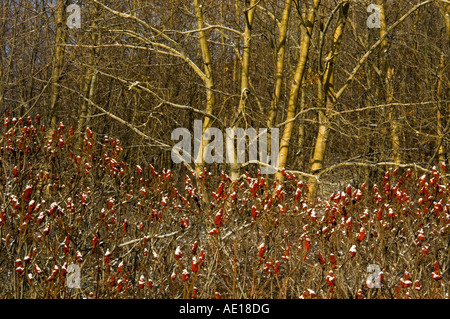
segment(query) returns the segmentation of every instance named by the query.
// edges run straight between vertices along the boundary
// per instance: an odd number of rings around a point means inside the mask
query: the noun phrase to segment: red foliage
[[[283,170],[284,182],[272,181],[258,172],[253,178],[248,172],[238,181],[233,182],[223,171],[216,176],[204,169],[197,180],[191,171],[179,181],[175,170],[125,160],[121,142],[108,136],[100,138],[88,127],[82,139],[82,149],[75,149],[73,126],[67,131],[61,122],[53,137],[48,140],[40,116],[35,119],[3,119],[0,147],[0,185],[3,196],[0,211],[0,231],[5,271],[24,283],[11,288],[2,280],[0,290],[12,294],[14,289],[20,289],[25,297],[37,293],[54,297],[66,297],[64,277],[68,277],[67,266],[74,263],[83,268],[83,278],[95,279],[100,296],[134,296],[136,289],[147,297],[192,297],[233,296],[227,287],[239,286],[234,293],[257,291],[267,298],[265,286],[283,297],[294,278],[296,285],[287,297],[291,297],[300,291],[303,298],[326,297],[330,287],[333,293],[352,291],[356,298],[367,296],[365,289],[367,263],[382,264],[381,282],[396,297],[403,297],[409,292],[413,298],[434,294],[442,295],[444,291],[440,286],[446,274],[439,265],[446,265],[442,252],[446,247],[450,225],[450,184],[446,183],[446,165],[441,165],[426,172],[400,169],[387,171],[378,185],[349,186],[313,203],[307,198],[309,185],[291,172]],[[419,269],[405,273],[408,264],[418,265]],[[183,252],[192,252],[192,258],[183,258]],[[403,273],[404,279],[395,276]],[[433,263],[433,270],[426,268]]]

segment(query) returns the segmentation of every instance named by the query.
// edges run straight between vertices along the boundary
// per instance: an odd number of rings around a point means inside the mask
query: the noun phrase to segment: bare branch
[[[413,13],[421,7],[436,0],[427,0],[416,5],[412,8],[399,19],[388,28],[387,28],[386,32],[378,41],[373,44],[370,48],[361,58],[342,87],[335,95],[336,101],[340,97],[348,86],[352,81],[360,68],[366,60],[383,41],[391,32],[394,29]]]

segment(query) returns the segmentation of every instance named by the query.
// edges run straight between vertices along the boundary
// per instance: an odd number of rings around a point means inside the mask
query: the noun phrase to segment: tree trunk
[[[441,166],[445,163],[446,157],[443,142],[444,129],[443,124],[443,120],[445,117],[444,111],[444,107],[442,106],[443,82],[442,80],[444,75],[443,73],[445,64],[444,63],[444,55],[441,55],[439,68],[437,90],[437,131],[438,139],[437,143],[438,147],[438,159]],[[446,181],[445,176],[443,174],[443,180],[445,185]]]
[[[444,3],[444,15],[446,28],[448,40],[450,41],[450,3]]]
[[[280,98],[283,81],[284,69],[284,61],[287,35],[288,25],[292,0],[287,0],[285,4],[280,25],[279,36],[277,47],[276,70],[276,74],[275,85],[273,95],[269,112],[268,123],[267,121],[268,128],[272,128],[274,126],[278,112]]]
[[[443,144],[443,129],[444,131],[443,119],[447,116],[448,118],[448,107],[443,107],[441,101],[442,99],[443,89],[444,63],[444,57],[442,54],[440,62],[438,85],[437,96],[438,94],[438,107],[437,111],[438,121],[437,125],[438,127],[438,135],[440,140],[438,141],[439,145],[438,156],[440,164],[441,165],[445,163],[446,157],[446,151]],[[450,43],[450,3],[444,3],[444,11],[445,22],[448,40]],[[443,180],[444,184],[448,181],[444,175]]]
[[[65,0],[58,0],[56,4],[55,13],[56,18],[55,25],[56,31],[55,40],[55,44],[53,56],[53,67],[50,81],[51,85],[50,108],[49,112],[50,124],[47,131],[47,138],[50,138],[57,127],[57,118],[56,111],[58,107],[58,100],[60,92],[59,82],[61,77],[62,73],[64,54],[64,45],[66,41],[66,27],[64,19],[65,13]]]
[[[292,82],[289,98],[286,122],[280,144],[280,149],[279,151],[277,165],[279,169],[283,169],[286,166],[288,151],[294,123],[293,119],[295,116],[300,89],[302,86],[303,77],[308,56],[312,31],[315,21],[315,17],[320,0],[314,0],[314,1],[309,10],[305,24],[301,24],[302,39],[299,58],[294,76]],[[277,171],[274,178],[280,181],[284,179],[281,171]]]
[[[334,33],[332,45],[326,60],[327,61],[323,75],[319,82],[319,106],[326,106],[326,111],[320,110],[319,109],[318,116],[319,127],[312,161],[311,170],[312,174],[315,174],[322,170],[328,144],[329,134],[329,111],[333,110],[336,102],[336,98],[334,90],[334,77],[336,57],[341,43],[342,37],[348,14],[349,6],[349,2],[343,2],[340,9],[339,16]],[[308,196],[310,201],[315,200],[318,190],[318,183],[316,179],[311,177],[309,181],[309,191]]]
[[[206,106],[205,111],[209,114],[213,113],[215,102],[215,96],[213,91],[214,85],[214,81],[212,71],[211,57],[206,35],[202,29],[204,28],[204,19],[202,10],[202,6],[199,2],[199,0],[194,0],[194,7],[198,30],[199,28],[199,42],[201,50],[205,76],[204,81],[206,89]],[[199,144],[201,145],[198,154],[193,155],[196,157],[195,164],[196,175],[198,179],[205,166],[205,163],[203,155],[203,150],[207,144],[207,140],[203,140],[203,133]],[[203,126],[202,133],[212,126],[212,122],[210,118],[205,116],[203,120]]]
[[[387,104],[392,103],[394,97],[393,80],[394,70],[391,65],[389,59],[388,55],[389,45],[387,37],[381,42],[380,47],[381,53],[380,62],[382,75],[385,80],[385,103]],[[393,161],[395,163],[401,163],[402,159],[400,149],[400,124],[397,118],[397,113],[395,108],[391,108],[389,112],[391,144],[392,149]],[[383,0],[378,0],[378,4],[380,7],[380,38],[386,34],[386,22],[384,10]]]
[[[86,127],[87,118],[92,114],[92,110],[90,106],[89,102],[83,99],[80,107],[76,133],[78,134],[76,148],[81,149],[83,144],[84,131]],[[96,19],[98,15],[98,5],[94,3],[93,21],[91,25],[91,30],[93,30],[91,37],[91,42],[94,47],[89,51],[91,51],[88,60],[89,65],[93,66],[97,64],[99,53],[99,49],[94,46],[100,46],[100,36],[97,30],[97,26]],[[95,71],[90,68],[88,68],[85,75],[83,91],[83,96],[87,97],[89,100],[94,102],[95,97],[97,88],[97,79],[98,75],[96,71]]]
[[[243,51],[242,56],[241,79],[241,94],[236,117],[232,125],[233,130],[237,129],[242,121],[245,117],[246,108],[248,100],[248,96],[250,92],[249,87],[250,87],[249,80],[249,73],[251,49],[252,23],[258,0],[245,1],[247,6],[244,12],[245,18],[245,28],[243,34]],[[239,179],[240,175],[241,163],[237,162],[236,152],[235,154],[234,161],[230,165],[230,179],[233,181]],[[234,147],[234,143],[229,143],[226,147]]]

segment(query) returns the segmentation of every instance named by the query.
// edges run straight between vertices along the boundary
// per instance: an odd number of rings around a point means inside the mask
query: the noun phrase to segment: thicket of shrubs
[[[450,199],[450,185],[445,167],[433,168],[429,173],[410,170],[388,170],[382,180],[373,185],[362,185],[358,188],[347,187],[312,205],[307,201],[307,184],[292,174],[285,173],[286,180],[280,185],[260,175],[246,177],[234,183],[223,172],[219,178],[206,171],[198,181],[191,175],[185,176],[185,185],[176,185],[172,171],[147,165],[131,166],[121,160],[122,146],[114,137],[97,136],[87,128],[82,151],[74,148],[75,137],[73,128],[61,124],[50,140],[45,138],[45,129],[38,118],[13,119],[6,116],[2,121],[0,148],[0,293],[3,298],[448,298]],[[67,280],[71,263],[79,266],[81,277],[80,288],[69,288]],[[381,288],[368,288],[368,267],[375,264],[383,272],[372,275],[381,279]]]

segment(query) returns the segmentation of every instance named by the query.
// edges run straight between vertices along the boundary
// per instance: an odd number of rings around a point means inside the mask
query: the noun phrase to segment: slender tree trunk
[[[339,50],[348,14],[349,6],[349,2],[345,1],[341,6],[338,19],[334,33],[332,45],[326,60],[327,61],[323,75],[319,82],[319,105],[326,107],[326,111],[319,110],[318,115],[318,119],[319,125],[311,168],[311,172],[315,174],[322,170],[328,144],[329,136],[329,111],[333,110],[336,102],[336,98],[334,90],[334,77],[336,58],[335,58]],[[318,183],[316,179],[312,177],[309,181],[309,200],[311,201],[315,200],[318,189]]]
[[[64,19],[65,13],[65,0],[58,0],[56,4],[55,13],[56,18],[55,25],[56,30],[55,41],[55,46],[53,56],[53,67],[50,81],[51,85],[50,108],[49,115],[50,113],[50,123],[49,127],[47,131],[47,137],[50,138],[56,129],[57,125],[57,118],[56,111],[58,107],[58,100],[60,92],[59,83],[62,72],[63,65],[64,51],[64,45],[66,41],[66,27]]]
[[[18,41],[18,37],[14,36],[11,43],[9,47],[9,57],[7,66],[3,71],[3,63],[0,69],[1,78],[0,76],[0,105],[2,105],[7,85],[9,82],[11,74],[11,68],[13,64],[13,59],[16,53],[16,42]],[[2,39],[5,35],[6,17],[8,13],[7,9],[9,7],[6,5],[3,9],[2,25],[1,36]],[[5,49],[4,40],[2,40],[1,43],[0,54],[0,58],[2,59],[7,57],[7,53],[3,50]],[[18,16],[15,17],[14,25],[18,25]],[[5,53],[4,57],[2,56],[3,52]]]
[[[445,64],[444,63],[444,55],[441,55],[439,68],[437,90],[437,134],[439,138],[437,142],[438,146],[438,154],[439,164],[442,165],[445,163],[446,158],[443,141],[443,136],[444,132],[443,121],[445,117],[443,113],[444,109],[442,104],[443,86],[442,79],[444,75],[443,73]]]
[[[286,166],[288,151],[294,123],[293,119],[295,116],[300,89],[302,86],[303,77],[308,56],[312,31],[314,26],[317,9],[320,3],[320,0],[314,0],[308,12],[305,24],[301,24],[301,33],[302,39],[299,58],[292,82],[289,98],[287,114],[286,119],[287,123],[285,124],[280,144],[280,148],[278,156],[277,166],[280,170]],[[274,178],[280,181],[284,179],[281,171],[277,171]]]
[[[76,131],[78,135],[76,147],[78,149],[82,148],[84,135],[83,133],[86,127],[87,118],[92,114],[92,109],[90,105],[87,101],[83,99],[80,107],[79,114]],[[97,26],[96,19],[98,15],[98,5],[94,3],[93,17],[93,21],[91,25],[92,34],[91,36],[91,40],[93,47],[90,51],[90,55],[88,59],[89,66],[93,66],[97,64],[99,53],[99,49],[95,47],[100,45],[100,36],[97,30]],[[94,101],[96,93],[97,87],[97,80],[98,76],[97,72],[90,68],[88,68],[85,75],[83,92],[83,96],[87,97],[89,100]]]
[[[212,65],[210,52],[205,31],[200,30],[204,28],[204,18],[202,8],[202,6],[198,0],[194,0],[194,7],[197,24],[197,28],[200,29],[199,34],[199,42],[202,55],[205,76],[204,81],[206,89],[206,106],[205,111],[212,115],[215,103],[215,96],[213,91],[214,85],[214,80],[212,72]],[[205,163],[203,155],[203,151],[208,141],[203,139],[202,136],[200,144],[201,146],[198,154],[195,154],[196,158],[195,168],[197,178],[205,167]],[[202,133],[212,126],[211,118],[205,116],[203,120],[203,126]]]
[[[251,0],[246,2],[248,6],[245,10],[244,14],[245,18],[245,28],[243,34],[243,48],[241,76],[241,97],[238,109],[238,113],[244,115],[245,109],[247,102],[245,94],[245,90],[249,90],[250,86],[249,75],[250,62],[251,52],[251,43],[252,31],[253,19],[256,8],[257,0]]]
[[[438,86],[438,108],[437,112],[438,120],[438,134],[440,139],[439,144],[438,156],[441,166],[445,162],[446,158],[446,151],[443,144],[443,119],[447,116],[448,118],[448,108],[443,107],[441,100],[442,100],[443,88],[443,79],[444,65],[445,67],[444,60],[445,56],[441,56],[439,73]],[[450,43],[450,3],[444,3],[444,12],[445,22],[448,40]],[[444,176],[443,183],[447,182],[447,180]],[[446,101],[445,103],[447,106],[448,104]]]
[[[305,124],[303,123],[299,123],[298,126],[298,138],[297,147],[298,151],[295,155],[295,160],[294,164],[298,167],[302,167],[303,166],[306,153],[304,152],[303,148],[305,140]],[[300,96],[300,112],[304,110],[305,108],[306,95],[307,89],[307,85],[306,81],[303,81],[302,84]],[[310,68],[309,71],[311,70]]]
[[[232,128],[237,129],[244,119],[245,121],[245,115],[248,98],[250,91],[249,74],[251,51],[251,47],[252,27],[254,14],[256,10],[256,5],[259,0],[246,0],[246,7],[244,12],[245,20],[245,28],[243,33],[242,64],[240,81],[241,79],[241,95],[235,120],[233,121]],[[233,181],[237,180],[240,176],[241,163],[237,162],[236,152],[235,154],[234,162],[230,164],[230,179]],[[226,147],[234,147],[234,143],[227,143]]]
[[[444,3],[444,15],[446,28],[448,40],[450,41],[450,3]]]
[[[366,70],[367,74],[366,79],[366,84],[367,88],[373,88],[373,80],[377,71],[373,65],[366,65]],[[363,181],[366,185],[370,185],[371,179],[374,173],[373,167],[368,166],[363,166]],[[376,161],[376,156],[372,154],[373,152],[373,148],[376,142],[373,139],[369,138],[367,142],[368,146],[367,147],[367,154],[366,160],[371,161],[371,162]],[[366,52],[371,41],[371,36],[369,32],[367,32],[364,39],[364,46]],[[367,107],[374,103],[373,99],[368,96],[364,100],[364,105]],[[374,118],[372,110],[367,113],[370,118]],[[378,93],[378,86],[375,86],[376,88],[373,96],[378,96],[377,91]],[[376,131],[374,131],[370,125],[369,128],[372,135]]]
[[[388,44],[387,36],[380,44],[381,55],[380,59],[381,71],[385,81],[385,103],[387,104],[392,103],[394,97],[393,80],[394,70],[391,65],[388,57],[389,43]],[[402,161],[400,149],[400,124],[397,118],[397,113],[395,108],[391,108],[389,112],[390,128],[391,129],[390,133],[393,159],[394,163],[401,163]],[[380,38],[384,36],[387,30],[383,0],[378,0],[378,4],[380,7]]]
[[[278,112],[279,105],[282,86],[283,82],[284,68],[284,63],[286,43],[287,34],[289,19],[291,8],[292,0],[287,0],[285,4],[280,25],[279,36],[277,47],[276,68],[276,74],[275,85],[269,113],[267,125],[270,129],[274,126]]]
[[[279,107],[283,82],[284,72],[284,64],[286,44],[288,26],[290,13],[292,4],[292,0],[287,0],[284,7],[279,29],[279,36],[277,45],[276,50],[276,65],[275,82],[274,89],[273,93],[267,121],[267,126],[269,129],[267,133],[267,150],[268,148],[267,158],[270,158],[271,148],[271,134],[270,130],[274,127],[277,118]],[[274,162],[269,164],[274,165]],[[266,159],[263,160],[267,163]]]

